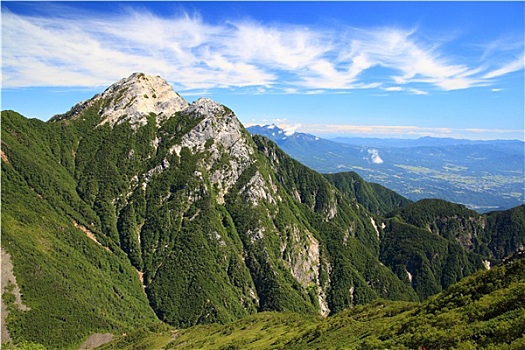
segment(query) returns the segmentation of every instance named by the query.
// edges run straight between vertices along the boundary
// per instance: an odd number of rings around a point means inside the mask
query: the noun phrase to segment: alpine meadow
[[[99,346],[103,349],[521,349],[525,348],[525,205],[484,213],[442,199],[424,199],[414,202],[381,185],[367,182],[355,172],[321,174],[296,161],[265,136],[250,134],[229,107],[206,97],[188,103],[162,77],[133,72],[104,91],[45,122],[6,109],[1,113],[2,265],[2,349],[75,349]]]

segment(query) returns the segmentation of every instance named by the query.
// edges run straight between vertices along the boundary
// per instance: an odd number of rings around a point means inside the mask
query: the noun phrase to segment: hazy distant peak
[[[282,139],[287,139],[285,138],[295,134],[295,128],[282,128],[277,125],[272,123],[273,124],[257,125],[252,126],[248,129],[254,130],[253,131],[258,134],[264,135],[271,138],[274,137],[278,137]]]
[[[284,133],[284,130],[280,128],[280,127],[273,123],[271,124],[267,124],[263,126],[258,125],[254,127],[258,127],[274,133]]]

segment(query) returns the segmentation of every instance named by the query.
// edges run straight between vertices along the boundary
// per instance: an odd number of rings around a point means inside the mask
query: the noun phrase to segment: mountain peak
[[[157,126],[163,121],[169,118],[174,114],[187,108],[190,104],[173,90],[170,84],[165,80],[159,76],[153,76],[142,73],[133,73],[128,77],[120,80],[109,87],[101,94],[96,95],[91,99],[76,105],[70,118],[75,119],[79,117],[85,110],[93,106],[98,102],[100,106],[98,113],[101,119],[100,125],[108,123],[113,127],[126,121],[130,123],[135,130],[139,127],[147,124],[147,117],[155,113]],[[60,117],[54,119],[60,119]]]
[[[157,124],[170,117],[175,113],[183,110],[189,106],[188,102],[186,101],[172,89],[168,82],[159,76],[152,76],[141,73],[133,73],[130,77],[124,78],[112,85],[101,94],[100,98],[105,99],[109,99],[109,103],[100,112],[103,119],[100,124],[110,123],[111,127],[128,120],[133,127],[138,127],[147,123],[146,117],[153,112],[157,117]]]
[[[262,126],[260,125],[253,125],[249,127],[248,126],[248,131],[253,134],[257,134],[262,135],[272,140],[282,139],[285,135],[285,130],[280,128],[275,124],[267,124]]]
[[[199,117],[207,117],[211,115],[215,115],[222,114],[226,112],[225,107],[221,104],[211,99],[202,97],[190,105],[187,110],[187,114],[193,114]]]

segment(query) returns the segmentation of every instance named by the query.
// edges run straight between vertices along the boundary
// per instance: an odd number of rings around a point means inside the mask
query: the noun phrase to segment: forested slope
[[[226,325],[215,325],[197,326],[182,331],[160,326],[145,329],[117,339],[102,349],[132,349],[140,346],[146,348],[162,347],[166,349],[192,349],[196,348],[219,349],[401,349],[523,349],[525,345],[525,259],[521,258],[486,271],[481,271],[423,302],[396,302],[381,300],[358,306],[322,320],[290,313],[263,313],[251,316]]]
[[[17,341],[31,341],[53,348],[67,348],[73,345],[79,345],[89,335],[96,332],[120,333],[149,324],[156,319],[144,292],[136,270],[131,266],[127,257],[114,242],[106,239],[96,224],[98,216],[77,196],[75,180],[67,165],[72,149],[64,150],[53,148],[66,143],[72,145],[75,135],[57,125],[28,120],[13,112],[2,112],[2,151],[4,155],[2,166],[2,249],[10,254],[18,284],[23,294],[22,301],[30,309],[24,312],[10,302],[12,294],[8,292],[3,294],[3,300],[8,303],[8,328],[10,336]]]

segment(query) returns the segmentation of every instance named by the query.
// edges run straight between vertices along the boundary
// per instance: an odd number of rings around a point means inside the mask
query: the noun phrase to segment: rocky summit
[[[96,105],[101,119],[99,126],[107,123],[112,127],[121,123],[128,122],[135,130],[139,127],[147,124],[147,116],[154,113],[158,125],[175,113],[184,110],[190,104],[177,94],[167,82],[159,76],[151,76],[140,73],[135,73],[130,76],[122,79],[109,87],[103,93],[98,95],[87,101],[77,104],[72,110],[68,117],[72,119],[78,118],[89,108]],[[61,117],[56,117],[52,120],[59,120]]]
[[[267,138],[249,135],[231,109],[206,97],[189,104],[162,78],[135,73],[49,122],[28,119],[13,111],[2,111],[2,248],[10,255],[18,288],[6,286],[7,331],[14,342],[33,342],[53,348],[79,347],[91,334],[124,333],[159,320],[180,328],[205,323],[225,323],[262,311],[290,311],[300,314],[327,316],[376,299],[417,300],[431,296],[477,270],[489,267],[523,248],[525,207],[481,215],[453,203],[431,200],[414,203],[381,186],[368,184],[354,172],[325,177],[292,159]],[[20,300],[28,309],[19,310],[13,300]],[[13,295],[20,289],[21,299]]]

